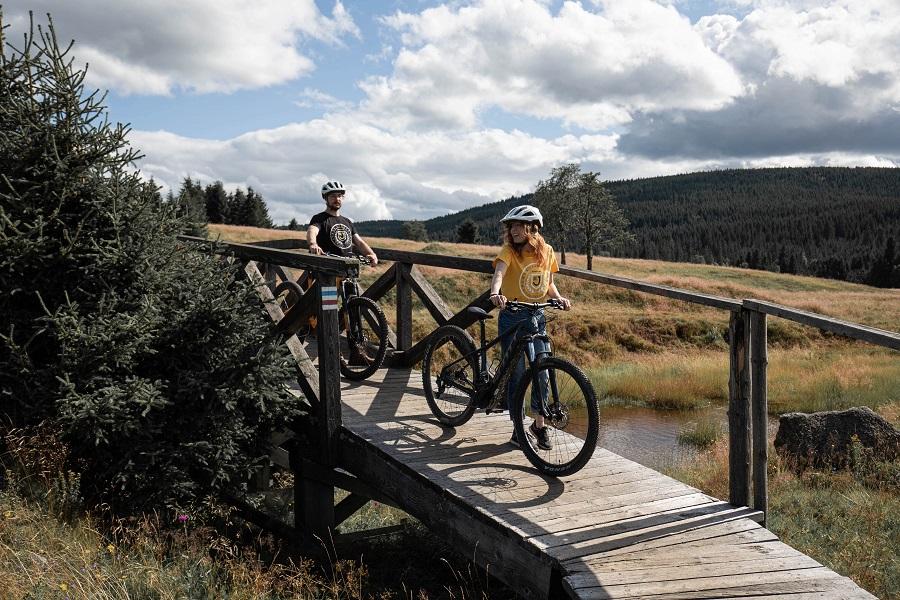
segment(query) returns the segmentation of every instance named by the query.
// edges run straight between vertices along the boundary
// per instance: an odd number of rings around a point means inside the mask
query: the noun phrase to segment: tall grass
[[[795,411],[812,412],[827,410],[840,410],[855,406],[867,406],[875,408],[900,401],[900,359],[895,352],[856,345],[845,349],[777,351],[770,356],[768,392],[770,412],[776,414]]]
[[[690,356],[682,356],[666,353],[644,358],[639,362],[614,363],[606,368],[591,369],[588,373],[596,389],[601,390],[601,394],[622,398],[665,409],[694,409],[706,406],[712,402],[727,399],[728,379],[727,356],[705,354]]]
[[[851,344],[842,348],[772,350],[769,357],[768,374],[768,391],[769,413],[774,414],[797,411],[804,412],[845,409],[854,406],[867,406],[875,408],[900,401],[900,361],[894,352]],[[588,370],[595,387],[607,395],[665,409],[697,409],[714,402],[723,403],[728,399],[728,356],[720,352],[699,352],[686,355],[665,353],[612,362],[603,367]]]
[[[217,599],[226,598],[239,600],[412,598],[423,600],[434,597],[456,599],[514,598],[514,593],[453,551],[402,512],[373,502],[341,527],[346,532],[404,522],[408,526],[390,536],[374,537],[340,548],[342,557],[323,564],[293,555],[283,542],[245,527],[237,535],[222,536],[213,526],[153,514],[127,521],[105,522],[83,514],[66,520],[41,499],[27,499],[8,488],[0,492],[0,600],[76,599]]]
[[[132,598],[233,598],[237,599],[324,598],[365,598],[367,574],[365,567],[349,561],[334,562],[329,572],[309,562],[278,558],[275,540],[260,537],[256,542],[277,558],[265,560],[262,553],[243,548],[205,527],[195,527],[188,522],[175,529],[162,522],[159,515],[150,515],[138,520],[120,523],[102,533],[99,523],[85,515],[66,522],[38,502],[30,502],[9,491],[0,494],[0,594],[4,600],[51,598],[127,599]]]

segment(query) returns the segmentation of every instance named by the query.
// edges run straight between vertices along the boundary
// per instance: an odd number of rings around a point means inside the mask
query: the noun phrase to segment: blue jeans
[[[499,313],[498,324],[498,333],[501,337],[501,347],[504,358],[515,343],[517,332],[546,334],[546,323],[542,309],[535,312],[525,310],[514,312],[504,310]],[[520,354],[512,369],[506,391],[506,402],[512,420],[513,399],[515,393],[524,375],[526,366],[524,356]],[[549,386],[549,378],[545,370],[540,375],[539,385],[537,389],[533,385],[531,392],[531,407],[533,411],[543,413],[543,398],[547,397]],[[543,340],[537,339],[525,346],[531,361],[535,359],[536,354],[549,351],[548,344]]]

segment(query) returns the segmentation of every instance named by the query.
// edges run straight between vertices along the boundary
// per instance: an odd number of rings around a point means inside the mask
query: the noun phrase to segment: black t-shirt
[[[352,256],[353,236],[357,233],[351,221],[343,216],[334,216],[324,211],[313,216],[309,224],[319,227],[315,242],[327,253],[348,256]]]

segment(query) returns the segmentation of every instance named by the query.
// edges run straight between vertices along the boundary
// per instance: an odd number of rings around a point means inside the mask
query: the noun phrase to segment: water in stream
[[[649,467],[656,468],[678,464],[683,461],[693,459],[699,451],[693,446],[678,443],[678,435],[683,429],[692,427],[692,423],[700,419],[712,419],[721,423],[721,430],[727,433],[727,412],[725,407],[714,406],[693,411],[667,411],[637,406],[608,405],[601,403],[601,425],[598,445],[619,455]]]

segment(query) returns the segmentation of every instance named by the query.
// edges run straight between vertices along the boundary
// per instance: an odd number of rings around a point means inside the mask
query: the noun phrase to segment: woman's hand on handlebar
[[[506,308],[507,299],[504,295],[500,294],[493,294],[490,296],[490,300],[494,306],[502,310]]]
[[[558,305],[557,307],[567,311],[571,309],[571,301],[567,298],[561,296],[558,298],[551,298],[550,301]]]

